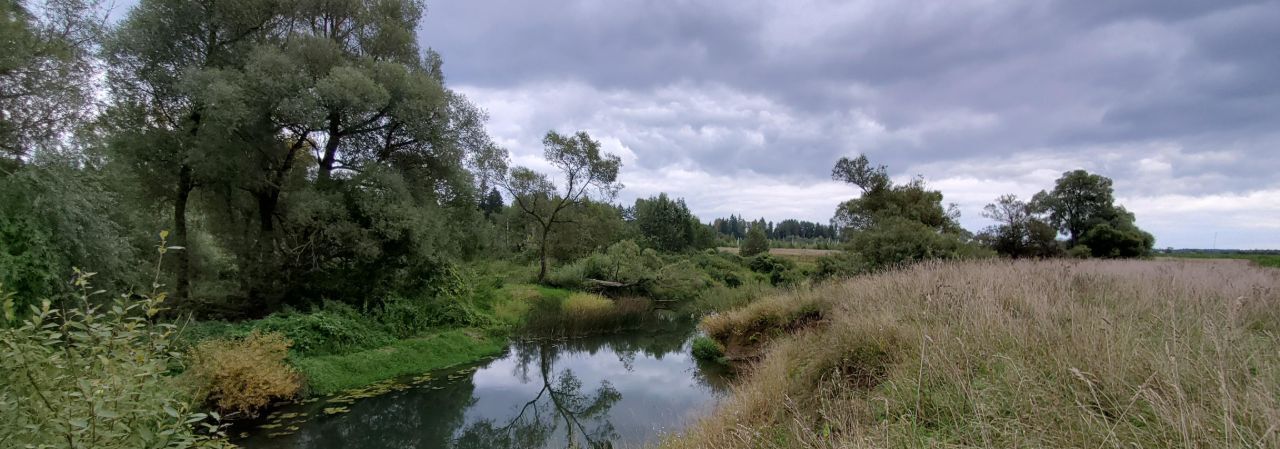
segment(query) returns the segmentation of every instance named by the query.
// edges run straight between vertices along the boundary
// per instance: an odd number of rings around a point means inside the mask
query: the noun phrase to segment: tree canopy
[[[515,206],[536,221],[538,233],[539,270],[538,281],[545,281],[548,265],[547,241],[550,235],[559,225],[569,222],[562,214],[565,210],[591,200],[593,195],[610,200],[622,186],[616,181],[621,162],[618,156],[601,152],[599,142],[591,139],[587,133],[580,131],[573,135],[563,135],[551,130],[543,140],[545,159],[558,171],[563,180],[559,187],[546,175],[524,167],[515,167],[498,182],[513,198]]]

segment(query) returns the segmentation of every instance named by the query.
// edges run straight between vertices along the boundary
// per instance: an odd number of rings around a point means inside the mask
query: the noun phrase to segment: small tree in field
[[[569,136],[550,131],[544,139],[544,156],[561,174],[563,183],[559,189],[547,176],[524,167],[513,167],[499,183],[512,197],[517,208],[536,222],[540,268],[537,281],[544,282],[547,271],[547,250],[548,236],[559,224],[568,222],[562,214],[565,210],[589,201],[593,193],[604,198],[612,198],[621,187],[616,181],[621,162],[618,156],[600,152],[600,142],[591,139],[585,131]]]
[[[752,225],[745,238],[740,245],[740,250],[739,254],[744,257],[751,257],[759,254],[763,254],[769,252],[769,245],[768,240],[765,234],[764,225],[760,223],[757,223]]]

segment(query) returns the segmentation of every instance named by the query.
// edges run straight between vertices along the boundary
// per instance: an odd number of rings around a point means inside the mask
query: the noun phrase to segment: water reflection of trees
[[[455,442],[456,448],[546,448],[553,437],[563,436],[565,447],[574,448],[584,446],[594,448],[612,447],[612,443],[618,436],[608,414],[611,407],[621,399],[621,395],[607,380],[591,391],[584,390],[582,381],[570,370],[555,371],[555,364],[562,350],[561,345],[545,342],[517,343],[514,348],[518,362],[514,374],[524,382],[533,382],[531,372],[542,386],[535,395],[522,405],[517,414],[507,422],[499,424],[493,420],[483,420],[466,427]]]
[[[361,400],[351,405],[351,412],[315,422],[292,437],[260,442],[251,447],[366,448],[408,448],[449,447],[458,449],[491,448],[610,447],[620,438],[609,413],[623,397],[609,380],[588,385],[583,378],[594,378],[591,373],[575,373],[571,368],[570,356],[613,354],[629,373],[638,358],[660,359],[687,352],[686,344],[695,331],[688,324],[643,333],[556,341],[524,341],[512,343],[509,362],[513,362],[512,375],[522,383],[539,389],[524,398],[507,398],[515,404],[507,417],[468,417],[468,409],[478,402],[472,378],[441,379],[427,387]],[[726,386],[712,367],[698,366],[690,374],[715,391]]]

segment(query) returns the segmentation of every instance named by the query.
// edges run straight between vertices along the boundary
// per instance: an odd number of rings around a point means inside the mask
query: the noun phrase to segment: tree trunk
[[[547,239],[549,231],[549,226],[545,226],[542,230],[540,242],[540,268],[538,278],[538,283],[540,284],[544,283],[546,277],[548,264],[547,263]]]
[[[336,154],[340,140],[341,124],[341,117],[337,114],[330,114],[328,118],[329,123],[328,130],[328,134],[323,156],[319,162],[318,177],[319,184],[323,186],[327,184],[331,178],[331,172],[336,162]]]
[[[189,196],[194,187],[191,165],[182,164],[180,168],[174,204],[174,212],[173,216],[174,222],[173,245],[183,248],[175,253],[176,261],[175,297],[179,300],[187,300],[190,294],[189,247],[186,213]]]

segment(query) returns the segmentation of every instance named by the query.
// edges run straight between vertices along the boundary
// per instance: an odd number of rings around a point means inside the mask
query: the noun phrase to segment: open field
[[[1183,252],[1161,256],[1161,258],[1176,259],[1211,260],[1248,260],[1261,266],[1277,268],[1280,268],[1280,254],[1238,253],[1212,252],[1198,253]]]
[[[759,357],[750,374],[714,413],[661,445],[668,448],[814,447],[1280,447],[1280,271],[1235,262],[1147,261],[989,261],[961,263],[930,263],[763,299],[735,311],[706,318],[702,327],[726,347],[727,355],[739,358]]]

